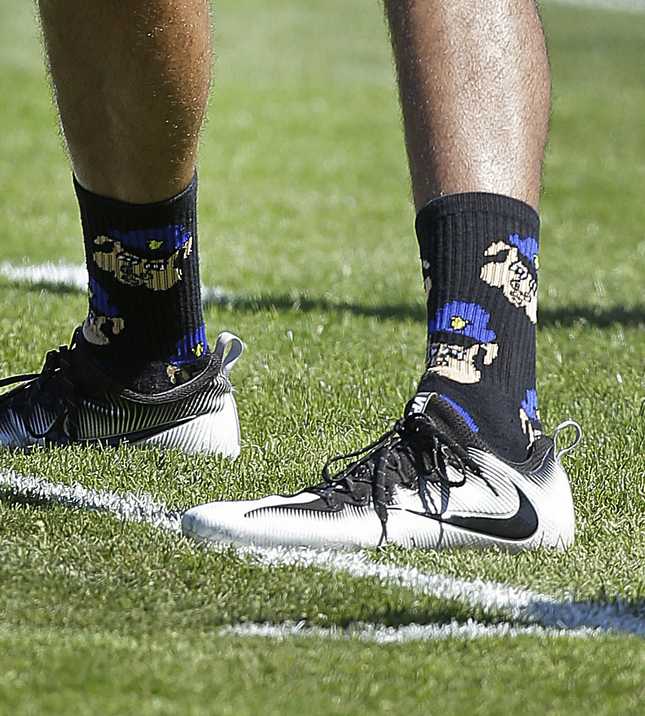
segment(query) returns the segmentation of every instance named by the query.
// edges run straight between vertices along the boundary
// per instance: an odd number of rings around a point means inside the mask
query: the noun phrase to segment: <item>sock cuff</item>
[[[109,228],[120,229],[141,229],[175,223],[178,215],[184,215],[187,220],[194,218],[198,181],[196,172],[186,188],[174,196],[158,202],[139,204],[131,203],[97,194],[83,187],[73,174],[73,182],[83,221],[91,214],[92,219],[91,224],[98,225],[104,223],[110,223]]]
[[[529,205],[522,201],[508,196],[482,192],[450,194],[433,199],[418,212],[415,223],[417,238],[421,241],[430,226],[438,220],[455,215],[462,215],[468,213],[489,214],[501,217],[507,217],[524,224],[535,226],[535,232],[539,231],[540,220],[538,212]]]

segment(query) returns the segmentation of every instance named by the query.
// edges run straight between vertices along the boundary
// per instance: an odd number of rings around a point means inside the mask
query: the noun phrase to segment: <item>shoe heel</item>
[[[557,460],[554,467],[554,474],[548,495],[549,504],[545,506],[541,519],[542,526],[540,541],[534,546],[549,548],[561,551],[568,549],[575,541],[575,512],[570,484],[567,474]]]
[[[220,454],[234,460],[240,453],[240,429],[235,399],[230,393],[224,397],[222,407],[216,412],[203,415],[181,425],[169,429],[152,437],[133,443],[138,446],[153,446],[168,449],[176,448],[188,453],[201,453]]]
[[[572,546],[575,540],[575,512],[571,490],[569,481],[565,473],[565,484],[561,489],[561,501],[560,512],[562,513],[560,538],[555,545],[556,549],[563,551]]]

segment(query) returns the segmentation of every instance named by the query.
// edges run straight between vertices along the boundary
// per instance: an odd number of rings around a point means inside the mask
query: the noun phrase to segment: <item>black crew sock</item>
[[[434,392],[439,393],[502,458],[517,461],[524,459],[529,444],[541,430],[537,407],[535,369],[538,245],[539,217],[531,207],[513,198],[483,193],[466,193],[446,196],[433,200],[419,212],[416,222],[427,298],[428,322],[427,368],[419,387],[419,393]]]
[[[206,362],[207,344],[201,302],[197,245],[196,216],[197,181],[196,176],[185,190],[173,198],[153,204],[131,204],[93,194],[74,181],[80,208],[89,281],[89,312],[83,326],[83,336],[107,374],[127,387],[140,392],[152,393],[170,389],[186,380],[203,368]]]

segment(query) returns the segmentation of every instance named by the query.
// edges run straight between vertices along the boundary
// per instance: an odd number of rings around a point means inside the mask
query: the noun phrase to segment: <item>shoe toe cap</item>
[[[271,505],[272,498],[264,498],[256,501],[226,501],[206,503],[189,509],[182,517],[182,531],[184,535],[200,540],[205,540],[221,543],[255,543],[257,528],[254,520],[248,519],[247,515],[255,509]]]
[[[213,502],[193,507],[183,514],[181,524],[183,535],[199,539],[207,539],[211,540],[221,537],[222,541],[231,538],[232,507],[236,503],[223,503]],[[241,517],[241,512],[238,508],[235,512]]]

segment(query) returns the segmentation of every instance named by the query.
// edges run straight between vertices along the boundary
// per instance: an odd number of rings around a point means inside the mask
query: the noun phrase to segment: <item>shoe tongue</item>
[[[437,394],[432,392],[422,392],[417,393],[407,404],[404,412],[406,417],[411,414],[422,413],[426,413],[428,412],[427,408],[432,399],[438,398]]]
[[[121,386],[107,376],[95,359],[79,327],[73,335],[70,345],[70,360],[74,373],[77,382],[88,395],[100,395],[110,391],[121,391]]]
[[[477,427],[468,414],[455,403],[445,396],[441,396],[435,392],[426,392],[420,391],[409,402],[406,407],[405,416],[421,413],[432,416],[433,420],[439,424],[443,432],[450,436],[458,443],[465,447],[476,442],[475,434],[477,431]],[[468,417],[473,424],[469,425]]]

